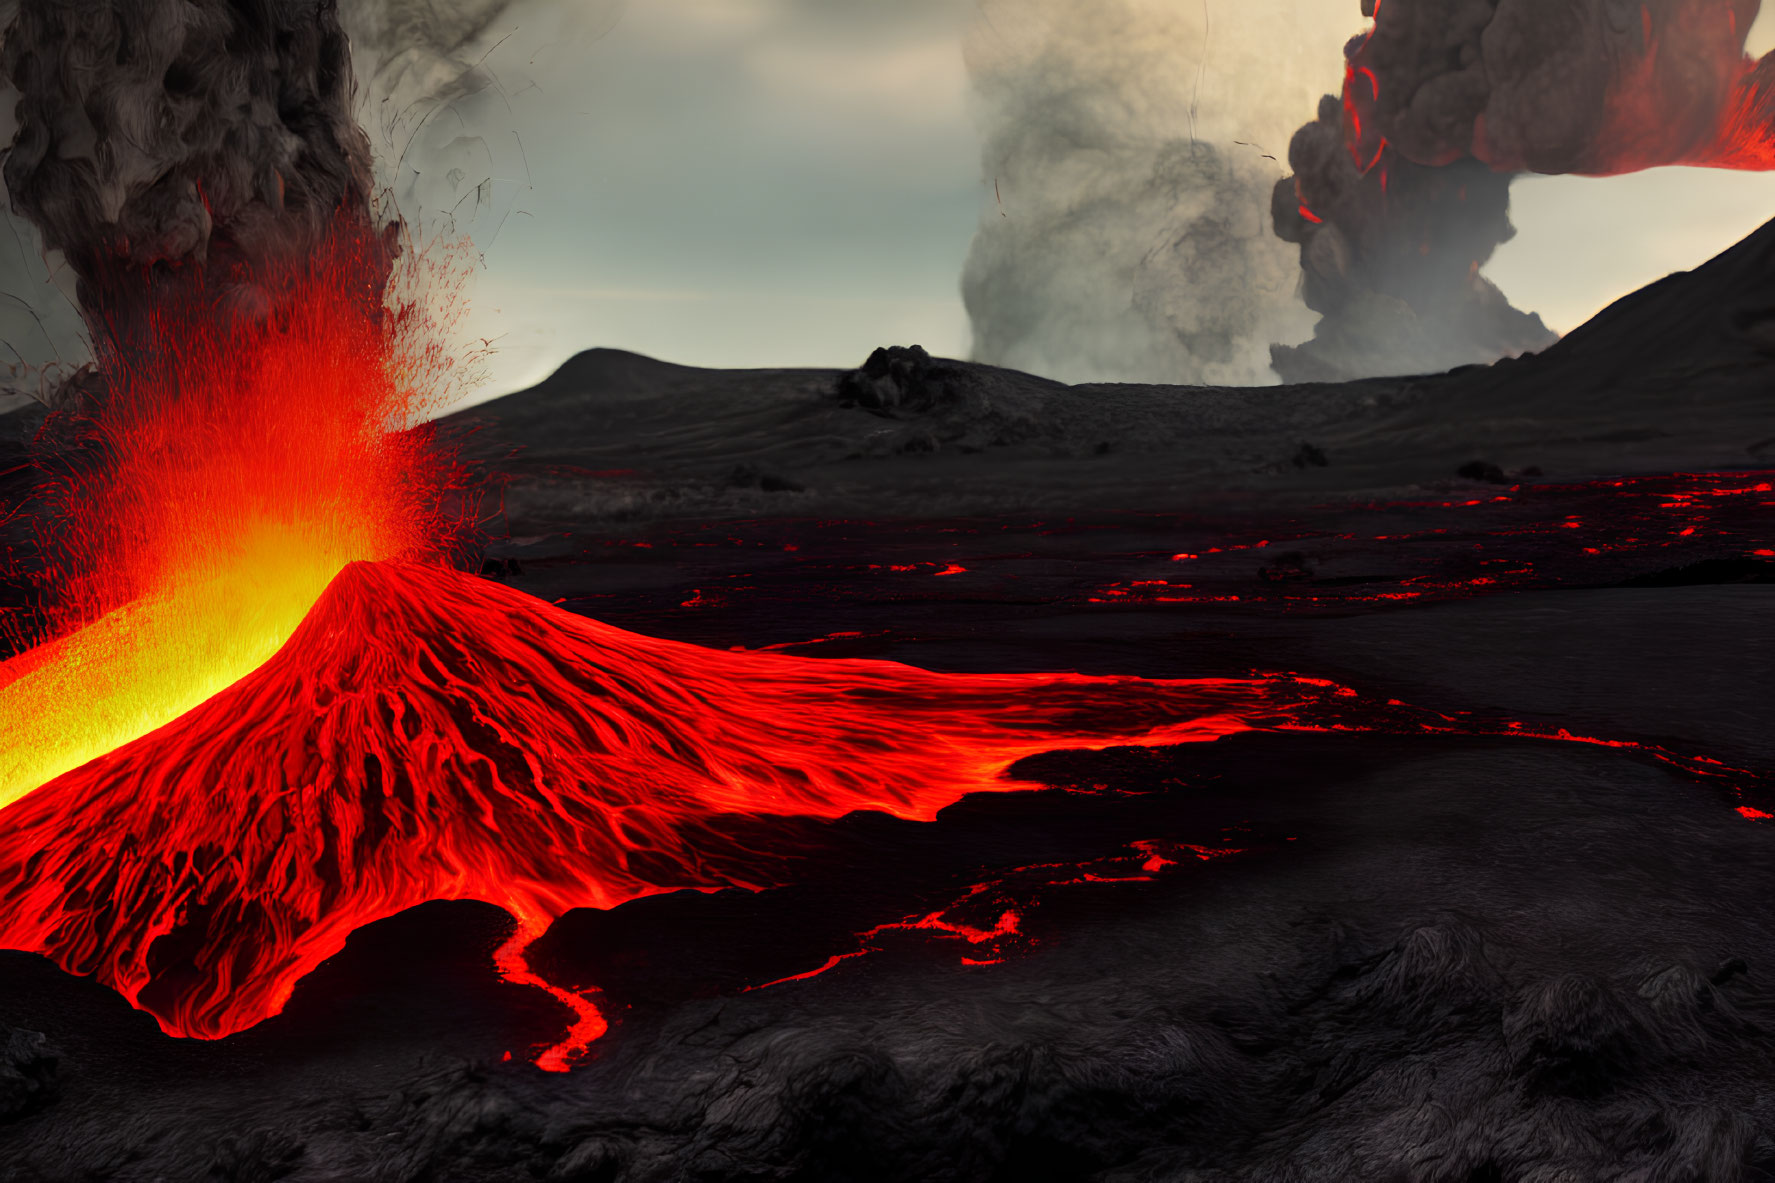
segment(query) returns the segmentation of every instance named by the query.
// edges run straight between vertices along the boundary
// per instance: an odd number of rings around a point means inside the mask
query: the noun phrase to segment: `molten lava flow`
[[[160,344],[153,357],[112,357],[113,388],[88,425],[83,453],[49,490],[46,591],[59,623],[58,636],[0,667],[0,807],[59,775],[173,720],[256,668],[286,641],[331,580],[353,560],[390,558],[422,551],[431,527],[424,512],[436,465],[414,433],[392,433],[412,410],[413,390],[447,360],[405,342],[402,319],[381,316],[375,245],[342,238],[301,274],[284,306],[257,319],[241,316],[219,297],[175,312],[157,311]]]
[[[621,632],[493,583],[430,565],[351,563],[336,578],[283,647],[264,665],[171,723],[35,790],[0,812],[0,943],[49,956],[70,972],[97,975],[178,1035],[221,1037],[277,1013],[298,981],[363,925],[432,899],[480,899],[511,911],[528,937],[572,907],[607,908],[656,891],[728,885],[685,833],[724,814],[836,817],[861,809],[926,820],[968,792],[1030,787],[1001,776],[1016,759],[1051,749],[1209,740],[1288,717],[1306,692],[1291,682],[1247,680],[1153,681],[1068,675],[948,675],[880,662],[715,651]],[[507,975],[526,979],[516,940],[500,953]],[[581,1038],[596,1036],[602,1020],[581,1006]]]

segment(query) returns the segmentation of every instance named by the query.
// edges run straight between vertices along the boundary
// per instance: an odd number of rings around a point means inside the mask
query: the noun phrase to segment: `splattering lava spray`
[[[1277,185],[1271,214],[1279,237],[1300,244],[1304,297],[1323,316],[1313,341],[1272,351],[1284,380],[1336,380],[1379,373],[1424,372],[1538,350],[1555,339],[1536,316],[1517,311],[1479,270],[1513,233],[1508,217],[1509,178],[1517,173],[1609,175],[1675,164],[1758,169],[1775,167],[1775,60],[1753,61],[1743,52],[1758,0],[1362,0],[1373,26],[1347,43],[1343,94],[1324,98],[1315,119],[1296,134],[1288,155],[1294,175]]]
[[[451,364],[416,307],[387,307],[399,225],[380,226],[371,208],[369,144],[349,117],[352,86],[348,49],[331,3],[28,2],[5,37],[4,71],[20,92],[19,131],[3,168],[12,201],[74,272],[97,366],[66,389],[44,441],[39,582],[48,642],[0,671],[0,802],[173,719],[260,664],[286,640],[327,583],[350,561],[422,554],[440,534],[428,517],[442,470],[420,434],[400,431]]]

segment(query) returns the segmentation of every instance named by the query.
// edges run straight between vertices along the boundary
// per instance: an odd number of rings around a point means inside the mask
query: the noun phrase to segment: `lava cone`
[[[1295,705],[1302,688],[1280,680],[1151,681],[1071,675],[951,675],[880,662],[717,651],[625,633],[499,585],[435,566],[357,562],[333,581],[287,643],[261,668],[174,721],[41,787],[0,812],[0,941],[111,985],[176,1036],[221,1037],[278,1013],[295,985],[361,926],[433,899],[478,899],[506,908],[520,924],[500,963],[513,979],[544,985],[523,967],[520,948],[569,908],[608,908],[653,892],[734,885],[734,878],[703,857],[693,833],[728,815],[835,817],[862,809],[925,820],[969,792],[1031,787],[1002,775],[1017,759],[1049,749],[1205,741],[1258,725]],[[604,1029],[587,1004],[580,1001],[582,1038]]]

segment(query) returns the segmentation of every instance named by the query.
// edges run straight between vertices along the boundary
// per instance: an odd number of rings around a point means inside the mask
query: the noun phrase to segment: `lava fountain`
[[[331,580],[351,561],[415,557],[434,548],[440,465],[422,431],[400,431],[450,358],[415,329],[424,319],[415,307],[386,318],[365,311],[364,291],[377,271],[377,250],[342,234],[325,245],[280,314],[251,322],[222,311],[210,316],[153,314],[163,346],[148,357],[118,355],[104,407],[86,425],[80,449],[44,490],[45,551],[53,557],[42,588],[59,625],[46,643],[0,666],[0,807],[62,773],[169,722],[259,666],[286,641]]]
[[[218,0],[19,0],[0,44],[0,75],[16,92],[17,131],[3,157],[7,197],[71,271],[94,354],[94,373],[65,389],[43,445],[34,520],[40,524],[39,611],[30,625],[6,630],[41,644],[0,668],[0,807],[54,776],[167,723],[262,663],[285,641],[330,580],[350,561],[420,554],[440,533],[429,520],[441,471],[417,434],[401,432],[451,367],[417,297],[429,269],[413,252],[396,268],[401,227],[376,208],[369,141],[353,120],[350,51],[333,0],[289,0],[245,6]]]

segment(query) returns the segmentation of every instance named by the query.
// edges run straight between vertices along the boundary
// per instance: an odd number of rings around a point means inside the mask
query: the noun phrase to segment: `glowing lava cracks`
[[[624,633],[493,583],[432,565],[352,563],[332,583],[286,644],[263,666],[167,726],[59,778],[0,812],[0,944],[45,954],[71,972],[97,975],[178,1035],[220,1037],[277,1013],[298,979],[339,948],[353,929],[432,899],[476,899],[500,905],[519,919],[518,935],[499,957],[509,975],[542,986],[522,965],[521,948],[568,908],[613,906],[657,891],[728,885],[702,862],[687,829],[728,814],[835,817],[861,809],[926,820],[968,792],[1029,788],[1000,774],[1018,758],[1057,748],[1203,741],[1249,728],[1245,719],[1289,710],[1300,693],[1291,683],[1235,680],[1168,682],[1061,675],[951,675],[886,663],[716,651]],[[604,1029],[590,1006],[556,990],[582,1013],[576,1044]]]

